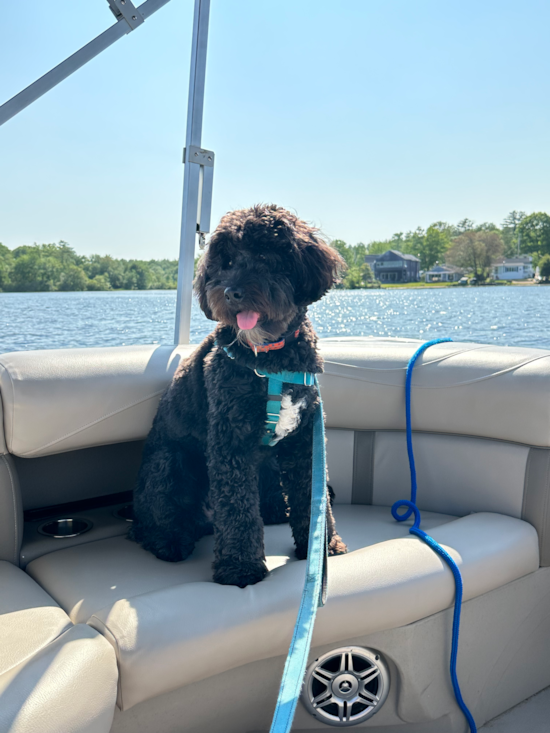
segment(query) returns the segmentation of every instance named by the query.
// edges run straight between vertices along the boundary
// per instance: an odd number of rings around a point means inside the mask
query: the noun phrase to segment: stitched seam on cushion
[[[116,636],[105,622],[100,619],[93,613],[90,619],[85,623],[102,635],[102,637],[108,641],[107,636],[90,624],[92,620],[108,632],[115,643],[113,647],[114,648],[117,663],[118,677],[118,681],[117,683],[121,704],[119,709],[124,710],[124,706],[122,682],[120,650],[118,640]]]
[[[351,501],[350,504],[354,505],[354,494],[361,493],[359,486],[360,482],[359,463],[360,463],[359,450],[359,438],[358,433],[363,431],[354,430],[353,435],[354,435],[353,454],[352,483]]]
[[[529,487],[529,479],[532,461],[533,449],[529,448],[526,464],[524,482],[524,487],[522,504],[521,515],[521,519],[525,520],[527,510]]]
[[[374,472],[375,450],[375,446],[377,435],[376,429],[373,433],[371,444],[370,470],[370,476],[371,498],[371,505],[374,505],[374,488],[375,490],[374,481]]]
[[[469,349],[464,349],[436,358],[424,361],[417,366],[429,366],[434,364],[438,364],[459,355],[489,348],[487,345],[482,345]],[[400,371],[405,372],[407,367],[406,365],[401,367],[383,368],[358,366],[328,359],[324,359],[323,363],[345,366],[354,369],[368,369],[371,371],[377,371],[384,372],[391,371],[395,372]]]
[[[417,430],[413,428],[413,434],[420,434],[436,436],[444,436],[462,438],[471,438],[476,440],[480,440],[507,444],[527,449],[534,448],[539,448],[546,449],[547,446],[536,445],[529,443],[525,443],[503,438],[495,438],[486,436],[471,434],[444,432],[433,430]],[[405,434],[406,432],[404,428],[356,428],[356,430],[371,430],[382,433],[397,432]]]
[[[66,627],[53,638],[45,642],[39,647],[25,656],[25,657],[2,672],[4,674],[12,670],[30,659],[38,654],[44,649],[48,646],[56,641],[68,631],[74,626],[70,620],[68,619]]]
[[[17,512],[17,507],[15,491],[15,486],[12,473],[10,468],[9,463],[5,455],[1,456],[5,465],[10,479],[10,483],[12,492],[12,496],[14,517],[15,528],[14,539],[14,561],[19,567],[18,548],[18,536],[19,532]]]
[[[155,397],[162,394],[166,389],[165,387],[137,401],[111,412],[64,435],[34,449],[23,453],[17,454],[22,457],[31,455],[35,453],[50,447],[91,427],[105,420]]]
[[[449,384],[438,386],[431,386],[414,384],[415,389],[430,389],[435,390],[439,389],[443,390],[478,383],[499,377],[503,375],[524,367],[542,359],[548,359],[549,357],[546,353],[545,355],[533,358],[494,373],[481,377],[453,384]],[[355,375],[345,375],[325,370],[325,375],[334,376],[340,378],[366,382],[383,386],[396,388],[402,390],[402,385],[396,385],[378,381],[371,379],[365,379]],[[334,362],[325,360],[325,364],[332,364],[358,370],[369,369],[369,367],[359,367],[339,362]],[[403,367],[400,371],[406,371]],[[379,369],[378,371],[387,371]]]
[[[547,523],[549,519],[548,514],[548,502],[550,490],[550,453],[546,452],[546,465],[545,488],[544,505],[542,514],[543,518],[543,522],[541,534],[541,550],[545,547],[544,543],[547,532]],[[541,562],[543,558],[541,557],[539,562]]]
[[[13,445],[14,417],[15,419],[15,394],[13,381],[10,373],[6,366],[0,362],[0,368],[2,368],[6,374],[9,380],[11,386],[12,396],[12,411],[11,436],[10,440]]]

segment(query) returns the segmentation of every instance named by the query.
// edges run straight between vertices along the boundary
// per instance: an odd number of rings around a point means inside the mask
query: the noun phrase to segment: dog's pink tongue
[[[238,313],[236,317],[239,328],[243,330],[249,330],[255,327],[259,318],[260,314],[252,311],[245,311]]]

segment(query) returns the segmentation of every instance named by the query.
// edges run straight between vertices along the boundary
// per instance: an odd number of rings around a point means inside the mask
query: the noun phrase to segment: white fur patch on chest
[[[301,413],[305,406],[306,402],[305,397],[293,403],[291,394],[283,394],[281,402],[281,406],[279,418],[275,431],[277,438],[281,439],[296,429],[300,422],[301,417]]]

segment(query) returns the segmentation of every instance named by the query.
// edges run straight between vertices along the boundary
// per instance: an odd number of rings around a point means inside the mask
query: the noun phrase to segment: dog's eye
[[[265,255],[260,254],[259,257],[259,259],[264,260],[266,259]]]
[[[227,266],[230,267],[232,266],[233,262],[231,261],[229,261]]]

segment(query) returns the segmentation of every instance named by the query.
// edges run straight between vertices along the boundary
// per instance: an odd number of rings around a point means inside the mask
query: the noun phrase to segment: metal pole
[[[107,48],[136,27],[155,12],[166,4],[170,0],[148,0],[136,9],[129,0],[112,0],[112,7],[120,2],[124,6],[133,8],[133,15],[129,15],[127,20],[121,13],[117,22],[97,37],[5,103],[0,108],[0,126],[38,99]]]
[[[191,160],[201,158],[201,141],[204,95],[210,0],[195,0],[188,105],[183,196],[181,226],[175,332],[175,344],[189,343],[192,297],[192,285],[194,273],[194,257],[197,231],[209,231],[197,223],[202,220],[199,209],[199,201],[202,178],[201,173],[201,163]],[[202,206],[210,206],[202,190]],[[214,163],[212,154],[209,163]]]

